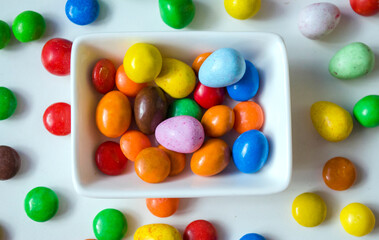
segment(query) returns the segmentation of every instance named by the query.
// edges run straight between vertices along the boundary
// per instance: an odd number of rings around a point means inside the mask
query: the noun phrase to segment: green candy
[[[187,98],[182,98],[184,99],[179,99],[174,101],[169,107],[168,112],[168,118],[185,115],[194,117],[200,121],[201,121],[202,115],[202,111],[200,107],[194,100]]]
[[[127,221],[125,217],[119,210],[113,209],[104,209],[96,215],[93,221],[93,230],[95,235],[98,240],[118,240],[122,239],[127,231]]]
[[[0,120],[3,120],[8,118],[14,113],[17,106],[17,100],[15,96],[11,90],[5,87],[0,87]]]
[[[9,42],[11,37],[11,33],[9,25],[5,22],[1,20],[0,21],[0,49],[2,49],[7,46]]]
[[[176,29],[180,29],[185,27],[191,23],[194,17],[195,13],[195,6],[192,1],[193,0],[159,0],[159,2],[160,14],[163,21],[169,26]]]
[[[341,49],[334,55],[329,64],[329,71],[331,75],[337,78],[342,79],[352,79],[360,77],[365,75],[372,71],[374,67],[375,63],[375,58],[374,54],[370,48],[363,43],[359,42],[349,44]]]
[[[359,100],[355,105],[353,111],[355,117],[358,121],[359,123],[365,127],[371,128],[375,127],[379,125],[379,95],[369,95]]]
[[[27,194],[25,199],[24,204],[25,211],[29,218],[37,222],[44,222],[52,218],[56,213],[58,209],[59,202],[56,193],[52,190],[48,188],[44,187],[36,187]]]
[[[17,40],[21,42],[28,42],[39,39],[44,33],[46,28],[46,24],[44,18],[39,13],[32,11],[25,11],[21,13],[15,18],[15,19],[12,25],[12,29],[13,33]]]

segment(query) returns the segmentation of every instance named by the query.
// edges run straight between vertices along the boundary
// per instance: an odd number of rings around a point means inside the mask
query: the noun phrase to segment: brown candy
[[[11,178],[15,176],[19,170],[20,168],[21,163],[20,158],[18,154],[13,148],[6,146],[0,146],[0,180],[6,180]]]

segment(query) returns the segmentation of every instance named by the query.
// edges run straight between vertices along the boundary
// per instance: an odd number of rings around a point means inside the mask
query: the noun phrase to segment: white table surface
[[[160,18],[157,0],[100,0],[100,17],[92,24],[81,27],[70,22],[64,14],[65,0],[19,0],[15,1],[1,1],[0,18],[10,24],[19,13],[26,10],[33,10],[43,14],[47,23],[47,31],[42,39],[28,43],[19,43],[13,36],[9,45],[0,52],[0,85],[13,89],[19,104],[15,114],[10,119],[0,122],[0,145],[7,145],[17,149],[22,159],[22,167],[17,176],[10,180],[0,182],[0,240],[11,239],[80,239],[93,238],[92,221],[95,215],[104,208],[116,208],[125,213],[129,226],[125,239],[132,239],[135,230],[140,226],[152,223],[166,223],[174,225],[182,232],[187,224],[196,219],[206,219],[212,222],[217,229],[220,240],[237,240],[246,233],[256,232],[265,236],[267,240],[312,239],[357,239],[344,232],[338,217],[342,208],[351,202],[361,202],[370,207],[379,221],[379,161],[378,157],[379,129],[365,129],[354,122],[353,134],[346,140],[339,143],[330,143],[321,138],[313,128],[309,115],[311,103],[322,100],[335,102],[351,112],[355,103],[361,98],[370,94],[379,94],[379,64],[377,63],[373,72],[359,80],[343,81],[333,78],[328,72],[328,62],[337,50],[351,42],[361,41],[369,45],[375,53],[379,63],[379,15],[367,18],[359,16],[351,10],[348,0],[332,0],[340,9],[342,13],[340,24],[332,34],[319,41],[312,41],[302,36],[297,27],[297,16],[301,8],[316,1],[306,0],[262,0],[262,8],[255,18],[244,21],[234,20],[225,12],[222,0],[194,0],[197,8],[195,18],[189,27],[184,30],[218,31],[265,31],[277,33],[284,38],[288,51],[290,69],[293,136],[293,176],[289,188],[281,193],[265,196],[191,199],[183,199],[176,215],[166,219],[159,219],[148,212],[143,199],[91,199],[78,196],[73,188],[71,172],[70,136],[61,137],[53,136],[45,130],[42,120],[43,111],[51,104],[62,101],[70,103],[70,76],[60,77],[52,75],[43,68],[40,59],[41,50],[45,42],[51,38],[61,37],[73,40],[82,34],[102,32],[147,31],[175,31],[164,24]],[[25,214],[23,204],[27,192],[33,188],[42,185],[54,189],[59,196],[60,207],[56,216],[48,222],[42,223],[33,222]],[[319,227],[305,228],[297,224],[291,215],[292,201],[297,195],[308,191],[316,192],[325,199],[328,209],[327,218]],[[321,172],[325,161],[336,156],[343,156],[352,160],[356,165],[358,172],[356,184],[348,191],[338,192],[328,189],[323,182]],[[361,239],[379,239],[379,228],[378,223],[373,232]]]

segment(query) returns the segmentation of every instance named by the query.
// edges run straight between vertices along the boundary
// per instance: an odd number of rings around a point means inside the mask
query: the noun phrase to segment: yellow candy
[[[150,44],[144,43],[138,43],[131,46],[127,51],[124,58],[123,64],[126,75],[132,80],[137,83],[143,83],[153,81],[159,74],[161,70],[162,66],[162,58],[161,54],[158,49],[154,46]]]
[[[350,113],[341,107],[334,103],[325,101],[320,101],[313,104],[311,108],[311,118],[314,126],[320,135],[325,139],[329,141],[336,142],[341,141],[347,138],[350,134],[353,128],[353,121]]]
[[[134,235],[134,240],[155,240],[159,239],[166,240],[182,240],[182,239],[181,235],[177,229],[169,225],[165,224],[148,224],[150,225],[145,225],[137,229],[137,230]]]
[[[342,225],[346,232],[354,236],[360,237],[365,235],[371,232],[375,225],[375,217],[372,211],[368,207],[363,204],[359,203],[351,203],[342,209],[340,216],[340,220]]]
[[[317,226],[323,222],[326,216],[327,209],[325,203],[321,197],[316,194],[312,193],[303,193],[295,198],[292,205],[292,214],[295,220],[301,225],[305,227],[313,227]]]
[[[228,14],[234,18],[241,20],[244,20],[249,18],[255,15],[259,10],[261,6],[261,0],[224,0],[224,5],[226,10]]]
[[[196,76],[192,68],[183,62],[172,58],[164,58],[161,72],[155,80],[156,84],[172,97],[175,98],[183,98],[187,96],[194,90],[196,82]]]

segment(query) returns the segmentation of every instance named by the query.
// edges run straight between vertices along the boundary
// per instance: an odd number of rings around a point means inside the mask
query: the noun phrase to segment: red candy
[[[378,0],[350,0],[350,4],[353,10],[357,13],[364,16],[370,16],[376,14],[379,10],[379,4]]]
[[[122,173],[126,167],[127,162],[128,160],[127,159],[122,152],[119,144],[115,142],[109,141],[102,143],[98,148],[96,152],[95,158],[96,164],[99,170],[105,174],[110,175],[118,175]]]
[[[214,88],[208,87],[204,85],[199,82],[196,87],[194,93],[194,100],[202,107],[206,109],[210,108],[213,106],[222,104],[223,101],[225,97],[226,88]]]
[[[71,108],[69,104],[61,102],[50,105],[45,111],[43,117],[43,122],[46,129],[51,133],[55,135],[62,136],[70,134],[71,128]]]
[[[192,222],[188,225],[184,231],[183,238],[183,240],[217,240],[217,234],[216,230],[213,225],[209,222],[205,220],[197,220]]]
[[[114,65],[110,60],[106,59],[102,59],[98,61],[93,69],[92,76],[92,81],[95,88],[98,92],[104,94],[114,89],[115,83],[115,81],[116,69]]]
[[[55,75],[62,76],[70,74],[70,64],[71,52],[72,42],[68,40],[59,38],[55,38],[48,41],[43,47],[41,57],[42,63],[46,69],[51,73]]]

